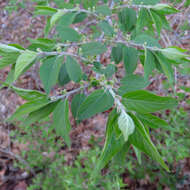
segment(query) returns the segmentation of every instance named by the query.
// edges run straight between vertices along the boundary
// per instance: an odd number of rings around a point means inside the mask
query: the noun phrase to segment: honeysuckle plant
[[[30,39],[30,44],[26,49],[16,44],[0,44],[0,68],[12,66],[6,81],[2,82],[2,87],[7,86],[14,91],[27,102],[21,105],[7,121],[12,122],[15,120],[21,121],[24,125],[29,126],[38,121],[52,114],[52,124],[58,136],[62,137],[67,146],[71,147],[71,141],[69,135],[71,127],[69,116],[71,110],[72,115],[78,123],[95,115],[105,111],[109,111],[104,147],[92,176],[93,176],[108,164],[109,161],[116,156],[125,157],[130,147],[133,147],[138,158],[141,153],[145,153],[151,158],[156,161],[169,172],[169,168],[157,150],[150,137],[149,128],[168,128],[168,123],[152,114],[155,112],[166,109],[174,109],[177,105],[177,101],[175,98],[159,96],[144,89],[150,84],[149,78],[155,69],[165,74],[171,86],[175,83],[175,79],[173,69],[182,63],[188,62],[189,56],[184,49],[177,47],[162,47],[159,42],[161,31],[171,29],[165,15],[178,13],[176,9],[167,4],[163,4],[158,0],[139,0],[127,1],[115,0],[111,1],[105,0],[100,1],[80,0],[77,1],[71,0],[66,3],[62,1],[54,1],[54,7],[43,1],[35,6],[35,15],[45,15],[47,21],[44,31],[44,38]],[[39,74],[44,90],[43,92],[37,90],[23,89],[15,86],[15,81],[32,66],[40,63]],[[134,74],[138,64],[142,64],[144,68],[144,76]],[[77,84],[78,88],[68,91],[63,87],[70,82]],[[64,89],[60,95],[53,87],[58,84]],[[110,61],[106,64],[101,62],[101,56],[105,54]],[[117,71],[123,69],[125,74],[119,79]],[[71,97],[72,101],[70,103],[68,97]]]

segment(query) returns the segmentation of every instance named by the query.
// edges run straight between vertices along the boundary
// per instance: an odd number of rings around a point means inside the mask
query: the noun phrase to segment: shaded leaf
[[[102,31],[103,31],[105,35],[110,36],[112,36],[114,34],[114,30],[112,26],[106,21],[102,21],[98,23],[98,25]]]
[[[96,11],[98,14],[101,14],[105,16],[111,15],[112,13],[110,9],[107,5],[100,5],[102,6],[97,6]]]
[[[84,56],[93,56],[101,54],[105,52],[106,52],[107,49],[105,45],[99,42],[89,42],[91,43],[87,43],[81,46],[82,50]]]
[[[134,132],[129,138],[130,143],[132,144],[141,151],[148,155],[149,156],[154,160],[158,162],[164,169],[169,172],[169,170],[167,166],[160,155],[156,148],[152,142],[149,136],[144,127],[135,116],[131,114],[131,118],[132,117],[135,124],[135,130]]]
[[[52,124],[56,131],[56,134],[60,136],[62,136],[65,141],[68,147],[69,145],[69,148],[71,144],[70,140],[69,133],[71,129],[71,127],[69,119],[69,104],[67,99],[66,99],[63,101],[59,102],[55,109],[53,113],[53,124]]]
[[[26,115],[41,108],[50,103],[50,101],[46,98],[38,98],[38,99],[30,101],[20,106],[14,113],[11,117],[7,119],[7,121],[11,121],[17,119],[17,120],[22,117],[24,116],[22,115]]]
[[[123,146],[125,143],[123,136],[118,128],[118,124],[117,122],[119,114],[118,115],[115,109],[109,114],[108,122],[107,120],[106,134],[106,138],[103,150],[102,150],[99,160],[98,158],[98,163],[96,164],[96,168],[94,168],[94,170],[92,174],[92,177],[96,176],[99,171],[108,164],[108,163],[117,153],[121,151]]]
[[[82,76],[82,71],[80,66],[81,65],[77,63],[76,60],[69,56],[67,56],[66,63],[65,62],[66,69],[70,79],[74,81],[75,82],[79,82],[81,80]]]
[[[71,110],[74,117],[75,119],[77,117],[80,105],[82,104],[86,97],[85,94],[79,93],[81,94],[76,94],[73,98],[71,104]]]
[[[124,63],[125,69],[127,74],[131,74],[136,70],[138,58],[138,52],[135,48],[131,47],[126,47],[126,45],[123,49],[123,53]]]
[[[70,82],[71,79],[70,79],[66,69],[66,65],[64,64],[62,64],[60,70],[58,78],[58,81],[59,85],[63,86],[69,82]]]
[[[111,55],[116,64],[118,64],[122,61],[123,55],[123,44],[117,44],[117,46],[116,47],[112,47],[112,50]]]
[[[60,68],[61,66],[62,60],[61,56],[60,58],[56,57],[50,57],[52,58],[48,58],[44,60],[39,72],[41,81],[42,81],[42,83],[47,94],[49,94],[51,90],[51,88],[55,85],[57,81]]]
[[[89,118],[97,114],[105,111],[109,109],[113,106],[114,102],[114,100],[111,94],[108,92],[101,89],[100,90],[96,90],[93,92],[87,97],[86,98],[80,106],[79,109],[77,117],[77,119],[82,120]]]
[[[46,117],[53,112],[53,111],[59,102],[60,101],[55,101],[57,102],[52,102],[46,105],[38,110],[35,111],[30,113],[27,118],[23,121],[24,125],[28,126],[32,124],[33,123],[38,122],[42,119]]]
[[[50,20],[50,28],[52,28],[56,23],[65,13],[63,10],[59,9],[60,10],[56,10],[58,11],[54,14],[52,16]]]
[[[60,37],[63,42],[68,40],[69,41],[74,42],[79,41],[79,40],[81,36],[78,32],[71,28],[66,26],[60,26],[62,27],[57,27],[57,30]]]
[[[136,24],[137,19],[136,17],[136,13],[134,9],[130,8],[124,8],[118,15],[119,21],[121,24],[123,30],[129,32],[133,29]]]
[[[173,84],[174,82],[174,72],[171,64],[162,54],[158,52],[159,53],[155,53],[155,55],[160,64],[162,69],[164,73],[167,77],[169,82],[171,83],[169,84]]]
[[[153,70],[156,68],[154,55],[149,50],[145,49],[145,55],[144,68],[144,72],[145,78],[147,81],[150,75],[151,75]]]

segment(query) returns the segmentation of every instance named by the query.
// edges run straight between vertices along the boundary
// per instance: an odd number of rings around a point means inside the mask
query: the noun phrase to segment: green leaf
[[[159,11],[150,10],[152,11],[150,12],[154,12],[159,15],[160,18],[162,22],[163,28],[167,29],[165,30],[170,30],[171,32],[171,28],[167,20],[165,15],[159,14]]]
[[[46,95],[38,91],[34,90],[19,88],[14,86],[10,86],[14,91],[15,92],[21,97],[26,100],[30,101],[40,98],[46,98]]]
[[[83,12],[79,13],[76,15],[74,20],[73,23],[74,24],[82,22],[87,18],[87,14]]]
[[[121,150],[115,154],[114,159],[115,162],[121,166],[124,166],[122,165],[126,164],[126,155],[130,148],[130,144],[131,145],[129,141],[127,141],[127,143],[126,141],[124,145],[123,145]]]
[[[39,72],[42,83],[47,94],[49,94],[51,90],[51,89],[56,83],[58,78],[59,72],[62,62],[62,57],[58,58],[59,57],[52,57],[44,60]]]
[[[169,127],[169,124],[165,121],[161,119],[160,118],[148,113],[146,114],[137,114],[137,116],[141,121],[144,125],[146,125],[151,128],[155,129],[160,128],[162,128],[166,130],[171,130],[171,127]]]
[[[123,44],[117,44],[117,46],[116,47],[112,47],[112,50],[111,55],[115,63],[118,64],[122,61],[123,55]]]
[[[23,73],[24,70],[32,65],[37,57],[37,53],[32,51],[27,50],[22,53],[21,54],[18,58],[16,62],[15,71],[14,81],[15,80],[17,80],[19,76]]]
[[[131,136],[130,134],[129,140],[131,144],[132,144],[141,151],[148,155],[149,156],[154,160],[158,162],[164,169],[169,172],[169,170],[167,166],[160,155],[156,148],[152,142],[149,136],[144,127],[135,116],[131,114],[131,116],[135,124],[135,130],[133,134]]]
[[[63,86],[68,83],[69,83],[71,79],[70,79],[66,69],[66,64],[62,64],[60,70],[58,78],[58,81],[59,85]]]
[[[8,86],[12,86],[11,85],[14,81],[15,65],[14,63],[11,67],[10,71],[9,72],[5,81],[6,84],[8,84]]]
[[[54,14],[53,15],[51,18],[50,23],[50,28],[52,28],[56,23],[65,13],[63,10],[59,9],[60,10],[56,10],[58,11]]]
[[[160,35],[160,34],[162,27],[162,20],[159,15],[155,12],[150,10],[149,12],[156,27],[156,28],[158,35],[159,37]]]
[[[141,33],[145,26],[148,27],[148,30],[152,30],[152,20],[149,13],[147,9],[143,8],[141,8],[139,12],[139,15],[138,15],[136,27],[137,33]]]
[[[134,40],[134,42],[141,45],[146,44],[148,46],[152,47],[156,47],[161,48],[161,47],[157,40],[145,34],[141,34],[137,36],[136,37]]]
[[[167,4],[159,3],[161,4],[157,4],[152,7],[153,10],[159,11],[160,14],[172,14],[180,12],[176,9]]]
[[[98,25],[102,31],[103,31],[105,35],[109,36],[113,36],[114,32],[113,26],[112,28],[111,25],[106,21],[102,21],[98,23]]]
[[[23,121],[23,124],[27,126],[31,125],[33,123],[38,122],[42,119],[46,117],[51,114],[59,102],[60,101],[55,101],[57,102],[52,102],[39,109],[35,111],[30,113],[27,118]]]
[[[125,143],[123,136],[121,133],[121,131],[119,130],[117,121],[119,116],[116,111],[115,108],[110,114],[107,122],[106,133],[106,138],[105,142],[104,147],[96,165],[96,169],[95,167],[94,170],[92,174],[92,177],[95,177],[100,170],[108,164],[108,163],[116,154],[122,150],[123,146]]]
[[[17,53],[15,52],[20,53],[21,51],[21,50],[15,47],[7,45],[0,43],[0,54],[1,52],[8,53]]]
[[[43,51],[53,51],[53,50],[55,47],[56,42],[53,40],[52,40],[45,38],[40,38],[36,39],[30,39],[28,40],[32,43],[26,48],[32,51],[37,51],[39,48]]]
[[[81,46],[82,50],[84,56],[93,56],[97,55],[102,54],[107,51],[107,49],[105,45],[99,42],[89,42],[91,43],[87,43]]]
[[[110,9],[107,5],[100,5],[102,6],[97,6],[96,11],[98,14],[103,14],[101,15],[108,16],[112,14],[112,13]]]
[[[133,0],[133,3],[136,4],[150,5],[154,5],[160,2],[160,0]]]
[[[119,95],[121,95],[121,96],[128,92],[134,91],[145,88],[145,87],[149,85],[149,81],[145,80],[142,76],[138,75],[128,75],[124,77],[121,81],[121,85],[119,89],[118,90]]]
[[[82,37],[81,36],[78,32],[71,28],[66,26],[60,26],[62,27],[58,27],[56,28],[60,37],[63,42],[69,40],[67,41],[75,42],[80,41],[78,40]]]
[[[35,6],[35,14],[38,15],[51,15],[57,12],[57,9],[46,6]]]
[[[138,52],[135,48],[131,47],[126,47],[126,45],[123,49],[123,53],[124,63],[125,69],[127,74],[131,74],[136,70],[138,59]]]
[[[7,119],[8,122],[13,120],[17,119],[17,120],[25,115],[29,114],[29,113],[37,110],[46,105],[50,103],[50,101],[46,98],[38,98],[38,99],[30,101],[20,106],[14,113],[11,117]]]
[[[134,146],[133,147],[134,151],[137,158],[137,160],[140,166],[142,164],[141,153],[141,151],[137,148]]]
[[[179,47],[167,47],[169,48],[165,48],[161,50],[161,53],[166,57],[171,60],[181,59],[185,58],[190,57],[190,55],[184,53],[186,50],[178,48]]]
[[[60,136],[62,136],[65,141],[68,147],[69,146],[70,148],[71,144],[69,135],[71,128],[71,127],[69,119],[69,104],[67,99],[66,99],[63,101],[59,102],[59,103],[56,107],[53,113],[53,124],[52,124],[56,131],[56,134]]]
[[[152,73],[152,72],[156,67],[155,62],[155,58],[151,51],[150,51],[146,49],[145,50],[145,55],[144,68],[144,72],[145,78],[147,81],[149,77]]]
[[[115,65],[111,64],[108,64],[104,70],[103,69],[103,73],[106,77],[107,78],[113,77],[111,76],[116,72],[116,68]]]
[[[65,64],[67,72],[71,80],[75,82],[79,82],[81,80],[82,76],[82,71],[80,66],[81,65],[77,63],[76,60],[69,56],[67,56],[66,62]]]
[[[89,95],[80,106],[79,109],[77,119],[82,120],[89,118],[97,114],[98,113],[103,112],[109,109],[113,106],[114,102],[114,100],[111,94],[108,92],[101,89],[100,90],[96,90]]]
[[[121,24],[121,28],[125,31],[129,32],[135,27],[137,20],[136,13],[134,9],[130,8],[125,8],[120,12],[119,12],[118,16],[120,24]]]
[[[134,123],[132,119],[125,111],[121,111],[121,113],[118,119],[118,124],[119,128],[121,131],[124,137],[124,140],[127,141],[129,136],[134,132],[135,128],[135,127]]]
[[[176,99],[168,97],[164,97],[158,96],[147,91],[143,90],[137,90],[139,91],[135,91],[127,93],[124,95],[122,101],[127,110],[130,110],[135,111],[141,113],[149,113],[154,112],[165,109],[170,109],[178,105]]]
[[[2,58],[0,58],[0,69],[4,68],[5,67],[10,65],[11,64],[17,63],[16,62],[16,61],[18,57],[20,54],[19,52],[15,52],[5,53],[1,53],[0,51],[0,56],[2,56]]]
[[[86,97],[85,94],[81,93],[80,94],[76,94],[73,98],[71,104],[71,110],[74,117],[75,119],[77,117],[80,105],[82,104]]]
[[[165,58],[162,54],[158,52],[159,53],[155,53],[155,55],[160,64],[162,69],[163,69],[164,73],[167,77],[171,85],[172,84],[174,83],[174,74],[171,63],[170,62],[170,61]]]
[[[64,13],[66,14],[62,15],[57,24],[56,28],[57,32],[59,30],[61,34],[62,27],[66,27],[67,25],[67,27],[73,23],[75,19],[76,15],[76,13],[74,12],[67,12],[69,13]]]

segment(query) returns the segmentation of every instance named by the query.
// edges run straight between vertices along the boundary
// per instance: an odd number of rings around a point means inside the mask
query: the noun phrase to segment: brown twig
[[[31,173],[35,176],[36,175],[35,171],[31,168],[27,162],[18,155],[17,155],[10,151],[2,148],[0,146],[0,152],[8,155],[16,159],[20,162],[22,162],[25,166],[26,164],[27,169],[29,169]]]

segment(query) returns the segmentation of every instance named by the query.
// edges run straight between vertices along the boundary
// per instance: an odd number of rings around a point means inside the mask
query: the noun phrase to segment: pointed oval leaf
[[[123,45],[121,44],[117,44],[117,46],[116,47],[112,47],[112,50],[111,55],[116,64],[118,64],[122,61],[123,55]]]
[[[55,57],[50,57],[52,58],[48,58],[44,60],[39,72],[41,81],[42,81],[42,83],[47,94],[49,94],[51,90],[51,89],[56,83],[58,78],[59,72],[62,62],[62,58],[60,57],[61,58]]]
[[[173,107],[177,106],[177,100],[173,98],[169,97],[164,97],[158,96],[147,91],[143,90],[137,90],[139,91],[135,91],[127,93],[124,95],[122,101],[128,111],[129,110],[135,111],[141,113],[149,113],[159,111],[165,109],[173,108]]]
[[[63,42],[69,40],[67,41],[75,42],[79,41],[81,37],[81,35],[75,30],[69,27],[65,26],[60,26],[62,27],[57,27],[57,31],[59,35],[59,36]]]
[[[52,102],[39,109],[35,111],[30,113],[27,118],[23,121],[23,124],[27,126],[31,125],[33,123],[38,122],[42,119],[46,117],[51,114],[59,102],[60,101],[55,101],[57,102]]]
[[[113,106],[114,102],[114,100],[111,94],[108,92],[101,89],[100,90],[96,90],[89,95],[83,102],[80,106],[79,109],[77,117],[79,120],[83,120],[93,116],[97,114],[98,113],[103,112],[109,109]]]
[[[50,20],[50,28],[52,28],[56,23],[65,13],[63,10],[59,9],[60,10],[56,10],[58,11],[54,14],[53,15]]]
[[[81,64],[78,64],[76,60],[69,56],[67,56],[66,63],[65,62],[66,69],[70,79],[75,82],[79,82],[81,80],[82,76],[82,71],[80,65]]]
[[[134,115],[130,114],[133,119],[133,120],[135,124],[135,130],[133,134],[131,136],[130,134],[129,140],[131,144],[132,144],[141,151],[148,155],[149,156],[154,160],[158,162],[164,169],[169,172],[169,170],[168,166],[167,166],[154,145],[144,127]]]
[[[17,52],[17,53],[21,52],[21,50],[15,47],[0,43],[0,52],[9,53],[13,53]]]
[[[71,104],[71,110],[74,117],[75,119],[77,117],[80,105],[82,104],[86,97],[85,94],[79,93],[81,94],[76,94],[73,98]]]
[[[82,45],[81,49],[82,48],[83,55],[86,56],[93,56],[101,54],[105,52],[106,52],[107,49],[105,45],[99,42],[89,42],[91,43],[87,43],[83,45]]]
[[[109,115],[108,122],[107,120],[106,134],[106,138],[103,150],[102,151],[95,168],[92,174],[92,177],[95,177],[100,170],[108,164],[108,163],[115,155],[121,151],[125,143],[125,141],[122,135],[121,136],[121,132],[118,127],[118,118],[119,114],[116,113],[118,112],[114,109]]]
[[[69,117],[69,104],[67,99],[66,99],[63,101],[59,102],[55,109],[53,113],[53,124],[52,124],[56,131],[57,135],[62,136],[65,141],[68,147],[69,145],[69,148],[71,144],[69,135],[71,128]]]
[[[26,89],[20,88],[13,86],[10,87],[21,97],[26,100],[31,101],[35,99],[42,98],[46,98],[46,94],[39,92],[41,91]]]
[[[17,80],[19,76],[23,73],[24,70],[31,66],[32,62],[33,64],[34,62],[37,57],[37,53],[32,51],[27,50],[22,53],[21,54],[18,58],[16,62],[15,71],[14,81],[15,80]]]
[[[30,101],[20,106],[14,113],[11,117],[7,119],[7,121],[11,121],[17,119],[17,120],[25,115],[26,115],[41,108],[50,103],[50,101],[46,98],[38,98],[38,99]]]
[[[145,49],[145,57],[144,68],[144,72],[145,78],[147,81],[149,77],[152,72],[156,67],[155,62],[155,58],[153,54],[149,50]]]
[[[145,80],[142,76],[138,75],[128,75],[122,79],[121,80],[121,85],[119,89],[118,90],[119,95],[121,95],[121,96],[127,93],[128,92],[139,90],[144,88],[148,86],[149,85],[149,81]]]
[[[138,51],[134,48],[130,47],[126,47],[126,45],[123,49],[123,53],[124,63],[125,69],[127,74],[131,74],[136,70],[138,59]]]
[[[129,32],[133,29],[136,24],[137,19],[136,15],[136,11],[134,9],[130,8],[124,8],[118,15],[119,21],[121,25],[121,29],[123,29],[125,31]]]
[[[149,114],[138,114],[137,117],[141,120],[143,124],[148,126],[149,127],[154,129],[161,128],[167,130],[172,130],[172,129],[166,121],[161,119],[158,117],[157,117],[154,115],[147,113]]]
[[[66,68],[65,64],[61,64],[63,65],[61,66],[58,78],[58,81],[59,85],[63,86],[68,83],[69,83],[71,79],[70,79],[68,74]]]

